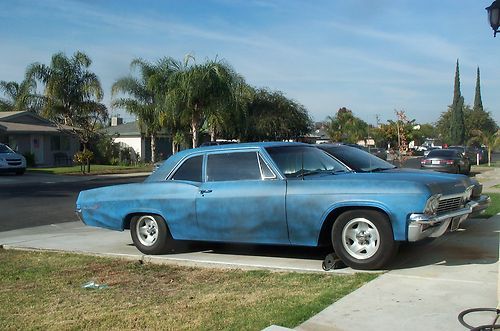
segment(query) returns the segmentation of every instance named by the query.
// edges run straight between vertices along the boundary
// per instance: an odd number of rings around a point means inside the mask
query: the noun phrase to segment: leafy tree
[[[134,59],[131,63],[131,70],[137,69],[139,73],[139,77],[135,77],[131,75],[118,79],[112,86],[112,106],[125,109],[129,113],[136,115],[139,122],[140,129],[151,142],[151,161],[156,163],[156,144],[157,136],[161,129],[168,124],[172,130],[177,127],[175,117],[167,113],[165,105],[165,97],[168,90],[168,81],[170,77],[175,71],[178,65],[176,61],[171,58],[163,58],[153,64],[140,59]],[[125,96],[119,98],[115,97],[120,93]]]
[[[9,82],[4,81],[0,81],[0,91],[4,93],[5,98],[0,98],[0,111],[29,111],[38,112],[43,102],[43,98],[36,94],[37,85],[35,79],[31,78],[26,78],[26,79],[19,84],[19,83],[13,81]]]
[[[262,88],[255,90],[246,108],[246,124],[241,135],[241,140],[246,141],[273,140],[279,141],[284,140],[295,139],[308,133],[312,127],[312,122],[307,111],[304,106],[294,101],[287,98],[280,91],[272,91]]]
[[[457,59],[456,68],[454,88],[454,96],[452,104],[450,107],[451,109],[450,136],[450,143],[454,145],[460,145],[464,143],[465,137],[465,128],[463,111],[464,105],[464,99],[461,93],[460,88],[459,63]]]
[[[34,63],[28,67],[26,75],[27,80],[37,79],[44,84],[44,102],[41,114],[53,121],[61,130],[68,131],[77,136],[83,146],[84,151],[88,149],[89,142],[96,134],[100,124],[106,120],[108,115],[105,105],[101,103],[103,92],[100,82],[96,74],[89,70],[92,63],[91,59],[84,52],[76,51],[70,59],[63,53],[57,53],[52,56],[50,65]],[[90,163],[88,162],[87,167],[90,173]]]
[[[330,115],[327,119],[326,131],[332,141],[339,141],[351,143],[356,143],[360,140],[366,138],[368,135],[368,124],[353,114],[352,111],[342,106],[337,112],[336,115],[332,117]]]

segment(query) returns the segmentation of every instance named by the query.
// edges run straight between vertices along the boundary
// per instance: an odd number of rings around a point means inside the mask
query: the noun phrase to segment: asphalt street
[[[0,232],[5,231],[30,227],[76,221],[78,220],[74,212],[75,208],[75,203],[79,192],[83,190],[105,186],[123,184],[143,181],[145,177],[134,177],[66,182],[49,181],[31,182],[22,183],[23,178],[13,175],[2,175],[0,178]],[[39,176],[45,180],[48,176]]]

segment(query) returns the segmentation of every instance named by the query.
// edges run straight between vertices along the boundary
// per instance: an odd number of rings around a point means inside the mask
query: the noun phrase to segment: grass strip
[[[485,194],[490,196],[491,200],[491,204],[490,205],[483,214],[482,214],[476,217],[481,218],[489,218],[496,215],[500,212],[500,193],[485,193]]]
[[[105,258],[59,253],[18,251],[0,249],[0,307],[0,325],[2,330],[38,329],[49,330],[84,329],[113,329],[216,330],[260,330],[272,324],[288,327],[295,327],[332,303],[376,277],[376,274],[366,274],[344,275],[208,269],[148,264]],[[109,285],[107,289],[95,290],[84,289],[80,286],[90,280]]]

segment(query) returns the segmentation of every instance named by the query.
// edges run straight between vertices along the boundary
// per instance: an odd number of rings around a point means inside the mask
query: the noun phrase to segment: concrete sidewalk
[[[418,255],[412,254],[412,249],[403,248],[397,263],[386,273],[330,306],[298,327],[297,330],[403,330],[407,331],[420,330],[467,330],[458,322],[457,315],[465,309],[481,307],[496,308],[499,301],[498,293],[499,271],[499,248],[500,214],[488,220],[472,220],[465,222],[462,230],[453,233],[449,233],[429,244],[420,246]],[[481,313],[469,317],[465,320],[471,325],[476,326],[492,323],[494,315],[490,313]]]
[[[487,171],[485,171],[475,176],[475,177],[483,186],[483,192],[488,193],[500,193],[500,188],[493,187],[500,185],[500,168],[498,167],[492,167],[492,169]]]
[[[499,248],[500,214],[488,220],[469,220],[463,223],[463,229],[446,235],[426,244],[403,245],[395,261],[388,272],[338,301],[296,328],[298,330],[383,330],[402,329],[406,331],[419,330],[463,330],[457,319],[458,314],[465,309],[476,307],[496,307],[498,302],[497,293]],[[264,246],[180,243],[171,254],[159,256],[143,256],[133,245],[128,231],[118,232],[88,227],[78,222],[53,225],[10,231],[0,233],[0,244],[6,248],[55,250],[115,257],[152,262],[193,266],[309,272],[321,272],[322,253],[314,249]],[[469,324],[476,325],[491,323],[492,315],[481,314],[467,319]],[[336,274],[357,272],[349,268],[328,272]],[[285,328],[273,326],[268,330],[281,330]]]

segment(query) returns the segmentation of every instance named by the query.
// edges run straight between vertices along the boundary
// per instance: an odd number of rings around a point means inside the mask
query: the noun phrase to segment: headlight
[[[438,194],[431,196],[427,201],[426,206],[424,212],[425,214],[432,215],[436,214],[437,210],[439,206],[439,202],[441,195],[442,194]]]

